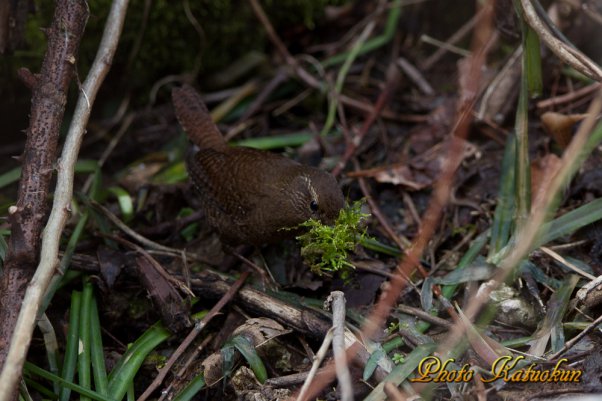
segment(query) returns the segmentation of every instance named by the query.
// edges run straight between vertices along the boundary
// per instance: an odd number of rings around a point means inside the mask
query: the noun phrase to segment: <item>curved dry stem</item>
[[[540,38],[553,53],[564,62],[588,77],[602,83],[602,69],[594,62],[578,50],[569,46],[552,35],[552,34],[539,17],[532,5],[530,0],[520,0],[521,6],[523,10],[526,22],[537,34]]]

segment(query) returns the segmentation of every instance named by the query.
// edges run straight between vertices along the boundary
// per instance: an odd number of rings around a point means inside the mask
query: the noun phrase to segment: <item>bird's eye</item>
[[[310,209],[314,212],[316,212],[318,209],[318,203],[314,200],[313,199],[310,203]]]

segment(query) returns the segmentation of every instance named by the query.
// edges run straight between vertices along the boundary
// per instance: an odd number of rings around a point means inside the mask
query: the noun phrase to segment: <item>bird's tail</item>
[[[217,149],[224,148],[226,145],[224,138],[213,121],[209,112],[200,95],[192,86],[185,84],[183,87],[172,89],[172,100],[176,116],[179,122],[191,141],[201,149],[210,148]]]

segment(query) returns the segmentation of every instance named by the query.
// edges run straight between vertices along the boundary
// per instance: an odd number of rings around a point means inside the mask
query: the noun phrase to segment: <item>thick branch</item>
[[[38,79],[34,82],[30,122],[22,162],[22,172],[18,195],[17,204],[9,209],[11,226],[11,234],[4,273],[0,282],[0,319],[3,323],[0,327],[0,366],[3,366],[8,350],[8,341],[12,334],[27,284],[32,276],[38,260],[41,233],[48,211],[47,197],[56,156],[59,131],[63,117],[69,83],[74,74],[78,48],[89,13],[87,5],[83,0],[58,1],[51,27],[48,30],[48,46]]]
[[[12,234],[10,239],[7,260],[8,265],[12,259],[25,260],[34,262],[38,253],[42,228],[48,209],[47,196],[56,156],[59,132],[63,117],[69,83],[74,74],[79,42],[83,33],[88,14],[87,4],[83,0],[58,1],[52,25],[48,30],[48,47],[37,82],[33,90],[30,124],[26,133],[27,137],[23,158],[22,172],[16,208],[12,208],[10,212]],[[36,265],[30,264],[32,270]]]
[[[121,32],[127,8],[128,0],[114,0],[106,23],[101,42],[94,61],[82,88],[65,142],[59,163],[57,165],[58,174],[52,210],[45,228],[42,242],[40,262],[27,289],[11,341],[10,348],[0,378],[0,401],[5,400],[8,393],[16,387],[32,336],[36,318],[43,297],[57,265],[60,238],[68,217],[69,206],[72,198],[74,170],[84,133],[96,95],[111,65]]]

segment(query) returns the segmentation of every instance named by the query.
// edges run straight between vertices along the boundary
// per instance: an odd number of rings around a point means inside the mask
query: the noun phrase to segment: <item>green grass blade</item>
[[[97,160],[89,159],[82,159],[77,161],[75,168],[75,172],[79,174],[80,173],[94,173],[99,170],[98,166],[98,162]]]
[[[27,389],[32,389],[38,392],[43,397],[47,399],[54,400],[57,398],[56,392],[52,391],[38,382],[32,379],[25,376],[28,372],[26,367],[24,367],[24,376],[24,381],[27,386]],[[56,382],[54,384],[57,388],[60,383]],[[19,401],[23,400],[23,398],[20,398]],[[24,400],[29,401],[29,398]],[[20,392],[23,393],[23,391]]]
[[[338,97],[342,91],[344,82],[351,66],[359,54],[360,51],[374,28],[374,22],[370,22],[364,29],[348,54],[339,72],[333,89],[334,93],[329,96],[329,107],[325,123],[321,131],[321,135],[324,136],[330,131],[335,121],[338,102]]]
[[[101,401],[117,401],[113,398],[110,398],[99,394],[95,392],[73,383],[60,377],[53,374],[29,362],[25,362],[24,366],[24,370],[28,373],[37,375],[51,381],[60,383],[63,388],[68,388],[71,393],[71,389],[72,390],[82,395],[94,400]]]
[[[69,327],[67,334],[66,349],[63,361],[63,364],[61,376],[62,380],[61,384],[68,383],[72,383],[75,374],[78,348],[79,344],[79,331],[81,304],[81,292],[73,290],[71,303]],[[70,397],[71,387],[63,385],[59,393],[59,401],[68,401]]]
[[[108,381],[105,363],[101,329],[97,305],[96,298],[93,298],[90,310],[90,329],[91,335],[90,339],[91,357],[95,389],[100,395],[108,395]]]
[[[19,181],[21,173],[21,167],[16,167],[0,175],[0,188],[3,188],[18,181]]]
[[[156,174],[152,178],[152,183],[157,185],[166,184],[173,184],[183,182],[185,182],[188,176],[184,161],[180,161],[171,164],[161,170]]]
[[[200,390],[204,388],[206,384],[204,378],[204,374],[200,374],[191,380],[187,385],[181,392],[177,394],[173,401],[190,401]]]
[[[232,338],[229,342],[235,346],[238,351],[239,351],[249,364],[259,382],[263,384],[267,379],[267,372],[263,363],[261,359],[258,355],[256,350],[252,343],[245,337],[241,335],[239,335]]]
[[[486,243],[489,236],[489,229],[475,238],[472,242],[468,250],[461,259],[456,268],[455,271],[461,270],[472,264]],[[445,285],[442,289],[442,295],[449,299],[452,296],[456,289],[458,285]]]
[[[539,240],[535,244],[535,248],[570,234],[581,228],[598,220],[602,219],[602,198],[590,202],[571,211],[559,217],[544,225],[542,229],[542,234]]]
[[[234,146],[242,146],[265,150],[277,149],[287,147],[298,147],[310,141],[315,135],[311,132],[302,131],[301,132],[279,135],[264,137],[242,139],[231,143]]]
[[[21,174],[21,167],[16,167],[0,175],[0,189],[13,183],[19,181]],[[79,160],[76,164],[75,169],[75,173],[89,173],[94,171],[98,163],[94,160]]]
[[[535,97],[541,95],[543,85],[542,81],[541,56],[541,50],[540,41],[538,35],[526,22],[523,14],[523,10],[519,0],[514,0],[514,6],[520,21],[522,37],[523,55],[522,61],[523,75],[526,79],[529,97]]]
[[[126,393],[135,376],[147,355],[157,346],[168,338],[170,334],[161,324],[155,324],[138,338],[120,359],[109,376],[109,394],[117,400],[121,400]]]
[[[543,86],[542,77],[540,42],[539,38],[533,29],[527,26],[525,30],[524,51],[524,72],[527,78],[529,93],[531,98],[536,97],[541,95]]]
[[[91,282],[85,282],[82,297],[82,304],[80,312],[79,340],[78,359],[78,364],[77,368],[78,372],[79,385],[90,390],[92,389],[91,376],[91,357],[90,344],[91,334],[90,330],[91,324],[91,314],[93,294],[93,288]],[[82,396],[81,401],[89,401],[88,397]]]
[[[501,172],[500,185],[497,205],[494,214],[491,230],[491,234],[489,252],[489,256],[498,252],[507,244],[509,239],[514,216],[515,168],[515,154],[516,138],[510,135],[507,140],[502,163]]]
[[[2,273],[2,269],[3,265],[8,249],[8,245],[4,237],[4,233],[0,233],[0,273]]]
[[[120,187],[108,187],[108,191],[116,197],[123,217],[124,222],[129,222],[133,217],[134,212],[133,203],[132,199],[129,193],[124,189]]]
[[[373,238],[369,237],[359,237],[359,242],[364,248],[390,256],[398,257],[402,255],[402,252],[396,247],[391,246],[384,244]]]
[[[391,7],[391,11],[389,12],[383,34],[365,42],[363,46],[358,50],[358,55],[362,55],[370,52],[384,45],[392,40],[396,31],[401,14],[401,8],[402,4],[401,0],[395,0]],[[350,52],[345,52],[329,58],[321,62],[322,66],[325,68],[342,63],[348,58]]]
[[[422,360],[433,352],[436,348],[436,344],[429,344],[425,345],[420,345],[414,349],[411,353],[406,356],[404,362],[395,366],[395,367],[387,377],[380,383],[373,390],[363,401],[383,401],[387,399],[387,396],[384,391],[384,385],[388,382],[392,383],[396,386],[398,386],[410,376],[416,369]]]
[[[548,302],[546,315],[540,327],[533,336],[534,340],[530,344],[530,348],[528,352],[531,355],[540,356],[544,354],[548,341],[551,340],[552,348],[552,352],[556,352],[560,350],[564,344],[564,333],[562,329],[562,319],[568,308],[572,293],[580,277],[571,274],[566,277],[560,287],[552,296]]]
[[[515,229],[519,230],[527,224],[531,205],[531,188],[530,163],[528,150],[528,83],[524,73],[521,80],[519,98],[516,115],[515,129],[516,141],[515,153],[516,167],[516,183],[515,187],[516,191],[516,208],[517,212]]]

